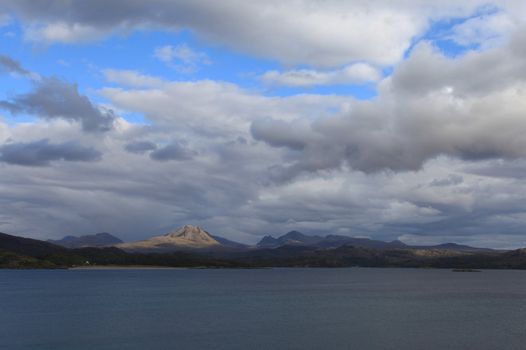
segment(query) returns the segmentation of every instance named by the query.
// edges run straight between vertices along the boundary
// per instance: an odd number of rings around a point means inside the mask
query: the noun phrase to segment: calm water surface
[[[97,270],[19,271],[0,270],[0,350],[60,350],[209,349],[249,350],[264,349],[412,349],[443,350],[526,349],[526,271],[484,271],[480,273],[455,273],[448,270],[350,268],[345,269],[191,270]]]

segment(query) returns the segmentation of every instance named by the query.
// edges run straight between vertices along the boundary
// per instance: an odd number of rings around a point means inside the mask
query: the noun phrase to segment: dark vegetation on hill
[[[256,266],[277,267],[350,267],[354,266],[369,267],[403,267],[426,268],[451,268],[496,269],[526,269],[526,251],[518,250],[506,252],[472,252],[466,253],[462,252],[433,249],[428,250],[412,249],[375,249],[344,246],[332,249],[303,249],[299,247],[285,246],[280,248],[257,251],[237,257],[237,261]]]

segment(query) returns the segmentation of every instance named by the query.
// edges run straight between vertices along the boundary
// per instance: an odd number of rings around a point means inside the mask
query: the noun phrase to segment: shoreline
[[[187,267],[181,267],[159,266],[147,266],[141,265],[131,266],[119,265],[115,266],[111,265],[107,265],[103,266],[78,266],[65,268],[68,270],[131,270],[129,269],[138,270],[164,270],[169,269],[183,270],[190,269]]]

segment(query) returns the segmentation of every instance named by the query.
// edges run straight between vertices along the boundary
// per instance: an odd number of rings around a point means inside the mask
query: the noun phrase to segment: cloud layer
[[[96,161],[101,159],[101,153],[93,148],[85,147],[73,141],[56,144],[51,144],[46,138],[38,141],[26,143],[22,142],[18,143],[8,143],[0,146],[0,161],[6,163],[27,166],[48,166],[51,162],[60,160],[67,161]]]
[[[252,125],[252,133],[255,138],[277,147],[287,147],[297,152],[297,161],[284,169],[293,173],[338,168],[346,164],[353,169],[370,173],[385,170],[400,171],[419,170],[428,160],[444,155],[467,160],[500,159],[517,159],[526,157],[526,143],[520,135],[526,132],[524,83],[526,68],[519,52],[524,46],[522,32],[517,32],[507,46],[478,53],[470,53],[458,59],[449,59],[425,42],[415,48],[410,58],[401,64],[394,73],[380,84],[380,96],[373,102],[356,102],[349,112],[330,118],[321,118],[307,123],[302,119],[285,123],[280,120],[257,120]]]
[[[418,1],[399,1],[396,7],[383,1],[356,1],[348,4],[336,1],[249,2],[153,1],[5,1],[0,6],[8,16],[18,19],[26,41],[74,45],[139,31],[162,31],[164,35],[139,57],[123,63],[116,59],[106,66],[91,66],[93,86],[79,86],[72,80],[33,73],[9,56],[0,55],[1,77],[22,80],[23,84],[3,93],[0,105],[9,116],[0,117],[0,231],[46,238],[109,231],[127,240],[144,238],[186,223],[202,225],[215,234],[251,243],[266,234],[278,234],[294,229],[314,234],[335,233],[422,244],[452,241],[483,246],[506,247],[526,246],[526,138],[526,64],[526,29],[520,15],[523,5],[517,1],[507,1],[487,7],[480,1],[425,3]],[[160,62],[194,68],[216,58],[200,53],[183,42],[171,42],[165,38],[186,28],[205,43],[246,55],[270,59],[274,65],[255,72],[238,72],[251,77],[251,84],[222,81],[199,75],[177,75]],[[368,84],[376,95],[364,101],[339,92],[357,84]],[[293,87],[297,94],[273,93],[283,87]],[[154,62],[156,66],[149,70],[136,62]],[[121,45],[121,36],[111,38]]]
[[[403,1],[391,4],[383,1],[357,1],[346,3],[338,1],[297,1],[285,2],[279,1],[249,2],[232,0],[213,3],[206,1],[174,1],[158,0],[143,2],[120,0],[109,1],[94,0],[86,4],[82,2],[53,0],[37,4],[28,0],[8,0],[3,2],[2,7],[27,23],[26,35],[28,39],[40,42],[59,42],[70,43],[92,40],[114,32],[124,32],[136,28],[164,28],[170,30],[190,28],[211,42],[222,44],[232,48],[269,58],[274,58],[286,64],[300,63],[326,67],[341,65],[356,61],[366,61],[382,65],[394,64],[402,59],[405,50],[410,46],[412,39],[420,34],[431,20],[437,20],[451,15],[466,16],[488,2],[475,0],[463,2],[462,6],[455,1],[443,1],[439,6],[419,1]],[[516,2],[509,2],[505,5],[517,7]]]

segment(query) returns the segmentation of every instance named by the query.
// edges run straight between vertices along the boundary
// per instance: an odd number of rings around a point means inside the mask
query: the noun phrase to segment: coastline
[[[190,269],[187,267],[181,267],[159,266],[153,266],[135,265],[131,266],[119,265],[108,265],[104,266],[78,266],[65,268],[68,270],[168,270],[166,269],[173,270],[183,270]]]

